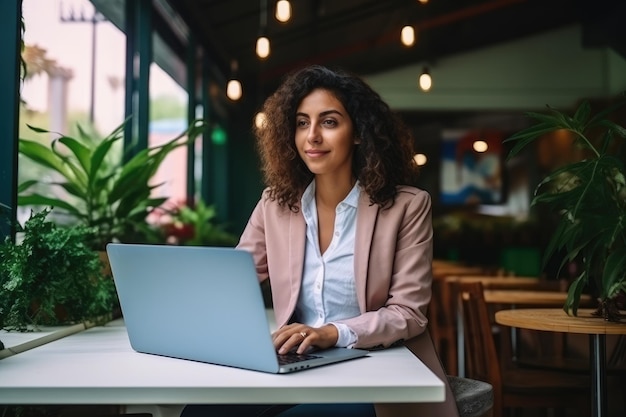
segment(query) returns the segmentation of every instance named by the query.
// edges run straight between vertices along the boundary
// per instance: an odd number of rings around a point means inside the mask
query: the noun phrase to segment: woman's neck
[[[343,180],[341,179],[316,176],[315,192],[316,204],[320,206],[335,208],[340,202],[344,200],[354,186],[356,179],[352,176]]]

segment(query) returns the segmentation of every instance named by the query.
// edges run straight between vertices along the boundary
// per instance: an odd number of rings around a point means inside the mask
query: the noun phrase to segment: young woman
[[[403,343],[443,380],[447,381],[427,331],[426,311],[431,297],[432,230],[430,195],[413,186],[417,176],[412,137],[402,122],[376,92],[357,76],[319,66],[309,66],[290,75],[264,104],[265,123],[255,130],[266,187],[237,245],[253,254],[260,282],[270,278],[273,305],[278,328],[272,336],[278,353],[294,350],[300,353],[333,346],[378,349]],[[403,416],[458,415],[454,399],[448,387],[445,403],[315,406],[315,411],[326,415],[384,415]],[[268,406],[249,406],[252,415],[267,415]],[[307,408],[298,405],[280,415],[298,415]]]

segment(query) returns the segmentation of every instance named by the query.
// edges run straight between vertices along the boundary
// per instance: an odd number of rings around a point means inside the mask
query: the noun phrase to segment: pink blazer
[[[445,375],[426,329],[427,323],[426,313],[431,296],[433,242],[431,216],[431,200],[428,193],[415,187],[401,186],[392,207],[383,209],[371,204],[368,195],[362,191],[358,205],[354,258],[356,289],[361,315],[343,321],[358,335],[357,348],[380,348],[403,342],[428,366],[445,381]],[[237,247],[252,252],[260,281],[270,278],[273,304],[277,326],[287,324],[293,314],[301,287],[306,235],[306,224],[301,212],[295,213],[268,199],[265,192],[254,210]],[[432,403],[432,415],[456,416],[456,405],[452,403],[453,408],[441,409],[445,404]],[[403,414],[397,406],[389,406],[395,416]],[[379,415],[386,415],[382,405],[376,409]],[[409,413],[417,411],[414,406],[425,406],[411,403]],[[448,389],[448,399],[452,398]]]

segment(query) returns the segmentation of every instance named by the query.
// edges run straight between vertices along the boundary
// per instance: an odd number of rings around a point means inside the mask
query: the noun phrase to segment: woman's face
[[[337,178],[352,178],[352,160],[354,147],[356,142],[353,125],[351,119],[343,105],[330,91],[323,89],[315,89],[300,102],[296,115],[295,143],[300,156],[311,172],[317,176],[331,176]]]

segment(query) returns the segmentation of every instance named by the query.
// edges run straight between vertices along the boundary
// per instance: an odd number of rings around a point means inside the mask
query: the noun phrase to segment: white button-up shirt
[[[315,198],[315,181],[312,181],[303,194],[301,201],[302,212],[307,225],[305,255],[301,289],[296,308],[296,317],[299,322],[315,327],[330,323],[337,327],[339,336],[336,346],[343,347],[352,347],[357,340],[357,336],[346,324],[332,322],[360,315],[356,294],[354,271],[354,250],[357,207],[360,191],[357,183],[343,201],[338,204],[336,211],[333,237],[326,251],[321,255],[319,246],[318,219]]]

